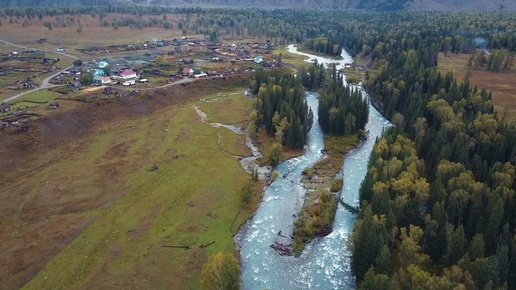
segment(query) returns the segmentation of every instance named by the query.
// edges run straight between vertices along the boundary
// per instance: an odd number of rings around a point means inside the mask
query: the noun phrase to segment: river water
[[[350,269],[350,253],[347,248],[347,242],[350,236],[355,219],[353,215],[339,205],[336,213],[333,232],[325,237],[316,239],[307,246],[300,257],[281,256],[269,246],[275,242],[291,243],[288,237],[291,233],[296,214],[300,211],[306,191],[299,183],[302,171],[324,157],[320,150],[324,148],[322,131],[318,123],[318,103],[317,94],[308,92],[306,96],[307,103],[314,113],[314,123],[309,133],[304,155],[281,163],[276,168],[280,173],[280,177],[264,190],[263,199],[254,216],[240,231],[235,238],[241,254],[241,266],[242,288],[246,290],[281,289],[289,290],[310,289],[355,289],[355,281]],[[366,126],[368,132],[368,139],[345,157],[342,170],[344,181],[342,196],[343,200],[352,205],[358,205],[358,190],[367,170],[368,159],[375,140],[389,123],[375,108],[369,105],[369,120]],[[295,46],[289,45],[289,51],[307,56],[309,61],[316,59],[320,64],[338,63],[338,69],[351,62],[351,56],[344,51],[342,55],[343,59],[338,61],[298,52]],[[364,97],[368,96],[363,91]]]

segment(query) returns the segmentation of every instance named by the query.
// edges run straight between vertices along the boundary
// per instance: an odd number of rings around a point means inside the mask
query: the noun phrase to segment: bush
[[[337,178],[336,180],[335,178],[330,188],[330,191],[333,192],[337,192],[341,190],[343,185],[343,179],[341,178]]]
[[[239,272],[240,272],[238,260],[230,254],[220,252],[210,257],[203,267],[200,280],[201,289],[208,290],[219,289],[238,290],[240,286],[240,279]]]
[[[251,203],[253,195],[253,184],[251,180],[248,180],[244,185],[241,192],[241,200],[247,207]]]
[[[361,79],[359,77],[353,76],[347,76],[346,81],[348,82],[346,83],[352,84],[356,84],[360,83]]]
[[[272,166],[276,165],[280,162],[281,158],[282,147],[280,144],[276,143],[275,142],[272,146],[271,150],[269,153],[268,157],[268,161]]]
[[[302,173],[308,180],[312,179],[315,174],[315,172],[313,168],[305,168]]]

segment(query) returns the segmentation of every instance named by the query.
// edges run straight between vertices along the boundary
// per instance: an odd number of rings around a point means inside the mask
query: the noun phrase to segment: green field
[[[51,91],[47,89],[41,89],[43,90],[38,90],[28,94],[22,97],[17,99],[14,103],[14,105],[16,105],[20,102],[50,102],[61,96],[61,94],[56,92]]]
[[[110,285],[114,288],[134,287],[156,289],[197,289],[200,270],[208,256],[219,251],[236,254],[232,236],[243,222],[253,213],[261,192],[261,183],[255,183],[255,195],[249,208],[240,201],[241,190],[250,177],[240,166],[235,155],[249,155],[244,136],[223,128],[216,128],[202,122],[193,107],[197,106],[207,113],[210,121],[228,123],[244,127],[254,100],[243,96],[243,88],[230,89],[223,97],[216,97],[223,86],[213,83],[184,100],[180,104],[164,106],[151,113],[129,118],[123,114],[111,121],[99,122],[90,132],[56,144],[28,157],[33,161],[27,167],[18,166],[5,173],[1,194],[3,202],[11,194],[21,193],[32,187],[22,203],[4,202],[1,207],[18,208],[19,213],[3,221],[25,232],[37,225],[38,238],[30,242],[42,248],[31,248],[32,254],[42,257],[34,264],[29,254],[15,255],[27,247],[24,236],[3,241],[4,263],[28,267],[35,275],[23,289],[49,289],[96,288]],[[18,275],[2,277],[8,285],[16,288]],[[190,246],[189,250],[166,247],[171,245]],[[153,97],[154,105],[169,102]],[[205,249],[199,246],[216,241]],[[62,242],[63,238],[70,240],[69,244]],[[74,118],[83,117],[80,111]],[[46,136],[36,135],[42,141]],[[128,107],[121,107],[115,110],[124,110]]]

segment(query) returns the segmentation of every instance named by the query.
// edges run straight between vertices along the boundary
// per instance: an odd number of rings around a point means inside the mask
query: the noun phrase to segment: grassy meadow
[[[223,84],[215,81],[204,82],[196,88],[172,88],[160,95],[150,92],[133,100],[105,103],[100,111],[97,104],[80,104],[70,101],[61,101],[69,110],[53,111],[53,117],[42,121],[25,136],[16,136],[10,141],[8,135],[0,135],[1,174],[4,178],[0,182],[1,212],[9,211],[11,215],[3,216],[0,249],[4,254],[0,269],[0,278],[7,288],[44,289],[99,288],[197,289],[200,270],[208,256],[219,251],[237,254],[232,237],[242,223],[251,216],[261,194],[262,184],[256,183],[254,200],[248,208],[240,200],[241,189],[250,177],[240,166],[235,156],[250,155],[244,137],[224,128],[216,128],[202,122],[193,107],[197,106],[207,114],[209,121],[245,126],[253,101],[242,94],[243,88],[234,87],[239,81]],[[24,144],[30,153],[7,149]],[[217,97],[218,92],[228,85],[235,88],[225,92],[224,97]],[[189,246],[188,250],[166,246]],[[207,248],[199,247],[215,241]]]
[[[23,101],[36,102],[49,102],[54,100],[60,96],[61,96],[61,94],[47,89],[41,89],[43,90],[38,90],[34,92],[27,94],[22,97],[17,99],[16,101],[19,102]]]
[[[507,107],[510,119],[516,120],[516,86],[514,85],[516,82],[516,69],[514,66],[508,71],[493,72],[489,71],[485,68],[476,69],[476,68],[467,67],[467,61],[471,54],[454,54],[450,53],[445,58],[444,54],[439,54],[438,70],[443,74],[449,71],[452,71],[455,77],[460,81],[465,77],[468,71],[471,72],[470,82],[473,86],[477,86],[479,89],[484,88],[487,90],[492,92],[493,102],[495,109],[501,117]]]

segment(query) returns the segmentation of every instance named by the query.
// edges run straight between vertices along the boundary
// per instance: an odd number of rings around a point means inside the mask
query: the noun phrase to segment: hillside
[[[186,7],[190,6],[201,7],[229,7],[279,9],[289,8],[306,9],[372,9],[386,11],[400,10],[423,11],[516,11],[516,1],[512,0],[495,0],[491,1],[475,0],[361,0],[250,0],[7,0],[1,2],[0,7],[58,6],[94,6],[99,5],[103,6],[116,5],[145,5]]]
[[[206,112],[210,120],[244,126],[253,99],[243,97],[240,77],[230,79],[213,79],[198,83],[194,86],[179,86],[171,90],[159,90],[125,98],[89,103],[61,100],[59,110],[47,112],[48,116],[32,122],[27,132],[14,135],[0,130],[0,247],[3,256],[0,262],[0,289],[74,289],[197,289],[200,270],[207,257],[219,251],[231,253],[235,251],[232,232],[251,215],[258,198],[253,198],[253,204],[245,206],[240,202],[239,193],[249,175],[241,168],[234,155],[249,155],[244,137],[229,130],[216,128],[202,122],[192,105]],[[237,93],[220,98],[213,92],[226,91],[233,88]],[[173,248],[168,245],[189,246],[188,250]],[[199,102],[199,95],[211,101]],[[256,193],[261,192],[261,185],[256,184]],[[231,117],[223,114],[226,110],[232,111]],[[214,242],[210,247],[201,246]]]

